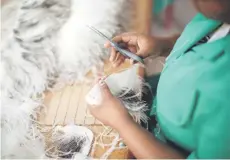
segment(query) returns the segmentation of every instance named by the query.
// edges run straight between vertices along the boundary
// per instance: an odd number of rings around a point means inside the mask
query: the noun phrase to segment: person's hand
[[[126,48],[130,51],[137,54],[137,55],[142,57],[145,58],[149,56],[149,55],[152,51],[154,47],[154,38],[152,37],[141,34],[135,33],[130,33],[124,33],[115,37],[111,40],[117,43],[120,43],[125,44]],[[110,42],[106,42],[105,47],[106,48],[111,48],[111,51],[110,60],[112,63],[115,68],[125,61],[125,57],[118,52],[111,46]]]
[[[117,98],[112,95],[106,83],[105,83],[103,78],[101,78],[98,82],[99,84],[102,96],[102,102],[100,106],[89,106],[90,113],[97,119],[103,123],[103,124],[108,125],[115,129],[119,128],[122,123],[128,120],[131,120],[131,118],[127,110],[124,106]]]

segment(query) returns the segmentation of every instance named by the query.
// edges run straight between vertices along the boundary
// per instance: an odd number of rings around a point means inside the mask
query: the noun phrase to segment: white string
[[[117,135],[113,141],[111,147],[102,155],[101,159],[107,159],[110,154],[111,156],[111,154],[114,150],[119,140],[119,135]]]

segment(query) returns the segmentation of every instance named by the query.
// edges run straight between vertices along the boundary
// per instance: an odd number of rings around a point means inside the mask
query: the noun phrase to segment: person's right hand
[[[121,43],[125,44],[126,48],[133,53],[135,53],[139,56],[143,57],[144,58],[148,57],[149,55],[152,51],[154,47],[154,38],[149,36],[144,35],[142,34],[134,33],[128,32],[130,33],[124,33],[115,37],[111,40],[117,43]],[[106,42],[105,47],[107,48],[111,48],[111,51],[110,60],[112,63],[114,67],[116,67],[120,65],[120,64],[124,62],[125,58],[123,55],[118,52],[111,46],[110,42]],[[132,60],[131,62],[133,62]]]

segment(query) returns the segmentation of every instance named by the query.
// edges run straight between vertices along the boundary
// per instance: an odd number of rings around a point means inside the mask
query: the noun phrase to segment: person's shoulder
[[[191,20],[187,25],[198,22],[207,20],[207,16],[206,18],[202,13],[197,13]]]
[[[215,23],[219,24],[220,22],[209,18],[204,15],[203,14],[198,12],[191,20],[186,26],[185,28],[188,28],[190,25],[198,23],[199,24],[203,22],[208,22]]]
[[[202,13],[198,13],[193,17],[192,21],[197,21],[206,20],[207,19]]]

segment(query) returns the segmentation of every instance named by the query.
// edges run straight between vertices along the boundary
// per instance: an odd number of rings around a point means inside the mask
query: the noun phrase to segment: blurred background
[[[185,26],[191,19],[196,13],[196,11],[191,1],[189,0],[138,0],[137,2],[138,28],[137,30],[144,33],[149,33],[155,35],[167,36],[176,33],[181,32]]]
[[[188,22],[194,17],[197,12],[194,7],[191,0],[136,0],[137,18],[134,25],[137,32],[148,34],[156,36],[166,36],[166,37],[174,34],[181,33]],[[146,75],[150,75],[161,72],[162,69],[164,65],[165,59],[164,57],[157,57],[159,58],[154,58],[146,62]]]
[[[196,13],[197,12],[194,7],[192,3],[192,0],[134,0],[131,2],[134,2],[136,7],[135,9],[135,13],[136,17],[133,21],[134,30],[137,32],[142,33],[158,36],[169,36],[178,33],[182,32],[187,23],[189,22]],[[151,72],[157,72],[161,71],[162,68],[164,63],[164,58],[160,57],[160,58],[153,62],[149,68],[152,68]],[[1,0],[2,6],[11,0]],[[153,70],[153,68],[155,69],[157,70]]]
[[[137,31],[139,32],[156,35],[167,36],[171,34],[177,33],[182,31],[185,26],[191,19],[196,13],[196,10],[195,10],[191,0],[137,0],[133,1],[136,2],[137,18],[134,25],[135,25]],[[9,0],[1,0],[1,6]]]

